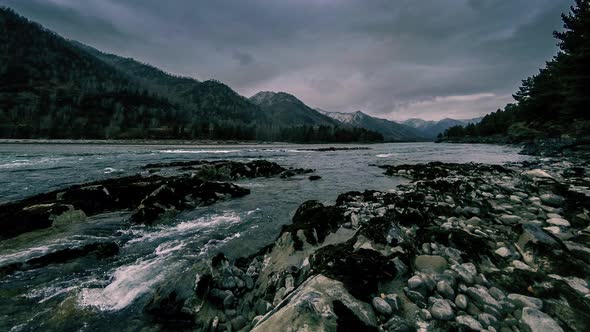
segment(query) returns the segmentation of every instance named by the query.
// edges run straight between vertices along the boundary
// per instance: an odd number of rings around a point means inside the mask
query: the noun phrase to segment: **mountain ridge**
[[[380,135],[341,125],[336,121],[315,111],[293,96],[282,94],[273,107],[260,107],[221,82],[214,80],[201,81],[191,78],[172,75],[152,66],[133,59],[106,53],[84,44],[66,39],[6,7],[0,7],[0,86],[0,138],[99,139],[196,139],[319,142],[370,142],[383,140]]]
[[[385,140],[394,142],[411,141],[421,141],[428,139],[411,127],[392,121],[384,119],[373,117],[359,110],[351,113],[337,112],[330,112],[321,110],[322,113],[332,118],[355,127],[358,127],[378,132],[383,135]]]

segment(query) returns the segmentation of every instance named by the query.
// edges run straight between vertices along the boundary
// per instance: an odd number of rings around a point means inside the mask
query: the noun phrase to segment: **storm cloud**
[[[2,4],[64,36],[108,52],[137,59],[178,75],[189,76],[202,80],[215,78],[229,85],[242,95],[249,96],[259,91],[284,91],[295,95],[311,106],[333,111],[363,111],[377,116],[398,120],[414,117],[429,119],[476,117],[503,107],[524,78],[538,71],[557,51],[551,32],[561,28],[560,13],[567,11],[571,2],[567,0],[429,0],[425,1],[405,0],[251,0],[247,1],[139,0],[0,0]]]

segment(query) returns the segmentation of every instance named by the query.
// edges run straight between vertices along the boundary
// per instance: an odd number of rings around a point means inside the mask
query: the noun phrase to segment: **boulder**
[[[513,293],[508,295],[507,297],[517,308],[530,307],[536,309],[541,310],[543,306],[543,301],[537,298]]]
[[[344,327],[361,330],[376,331],[377,320],[370,305],[360,301],[348,293],[341,282],[326,277],[322,275],[316,275],[307,280],[288,296],[288,300],[283,302],[260,319],[252,331],[260,332],[265,331],[271,332],[291,330],[326,331],[334,331]]]
[[[437,292],[443,296],[443,297],[452,301],[455,299],[455,293],[453,289],[450,284],[446,281],[442,280],[437,283],[436,288]]]
[[[467,294],[481,310],[484,306],[484,305],[488,305],[498,310],[500,310],[502,307],[499,302],[490,295],[485,287],[481,286],[477,286],[475,287],[469,287],[466,292]]]
[[[462,310],[466,310],[468,306],[468,301],[467,297],[463,294],[459,294],[455,299],[455,303],[458,308]]]
[[[545,171],[540,169],[535,169],[526,171],[520,173],[524,176],[530,179],[535,179],[539,178],[544,179],[553,179],[553,177]]]
[[[544,194],[540,196],[540,198],[542,203],[548,205],[552,207],[560,207],[562,206],[564,202],[564,198],[558,195],[552,194]]]
[[[391,315],[392,313],[392,309],[388,302],[380,297],[374,297],[371,302],[376,311],[381,314],[387,317]]]
[[[530,332],[563,332],[563,329],[548,315],[535,308],[526,307],[522,309],[522,316],[520,320],[520,326],[523,331]]]
[[[448,263],[446,259],[442,256],[428,255],[421,255],[416,257],[414,263],[416,271],[417,270],[424,273],[441,273],[448,268]]]
[[[433,318],[439,320],[451,320],[455,317],[452,309],[448,302],[444,300],[438,299],[434,299],[431,306],[429,310]]]

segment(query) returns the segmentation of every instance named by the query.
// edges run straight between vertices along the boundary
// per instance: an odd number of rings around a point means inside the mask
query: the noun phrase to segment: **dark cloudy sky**
[[[360,109],[370,114],[397,120],[413,117],[429,119],[475,117],[505,106],[522,79],[536,72],[557,51],[551,32],[561,27],[560,13],[568,9],[570,0],[233,0],[0,0],[4,4],[66,37],[80,41],[105,51],[137,59],[176,74],[194,77],[201,80],[215,78],[229,85],[243,95],[249,96],[261,90],[282,91],[294,94],[311,106],[333,111],[354,111]]]

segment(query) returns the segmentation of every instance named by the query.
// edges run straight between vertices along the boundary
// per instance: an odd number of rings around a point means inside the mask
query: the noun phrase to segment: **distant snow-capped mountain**
[[[406,125],[400,124],[396,122],[370,116],[360,111],[352,112],[354,113],[333,112],[329,112],[319,109],[315,109],[319,112],[331,118],[348,125],[365,129],[381,133],[386,141],[417,141],[428,139],[417,130]]]

